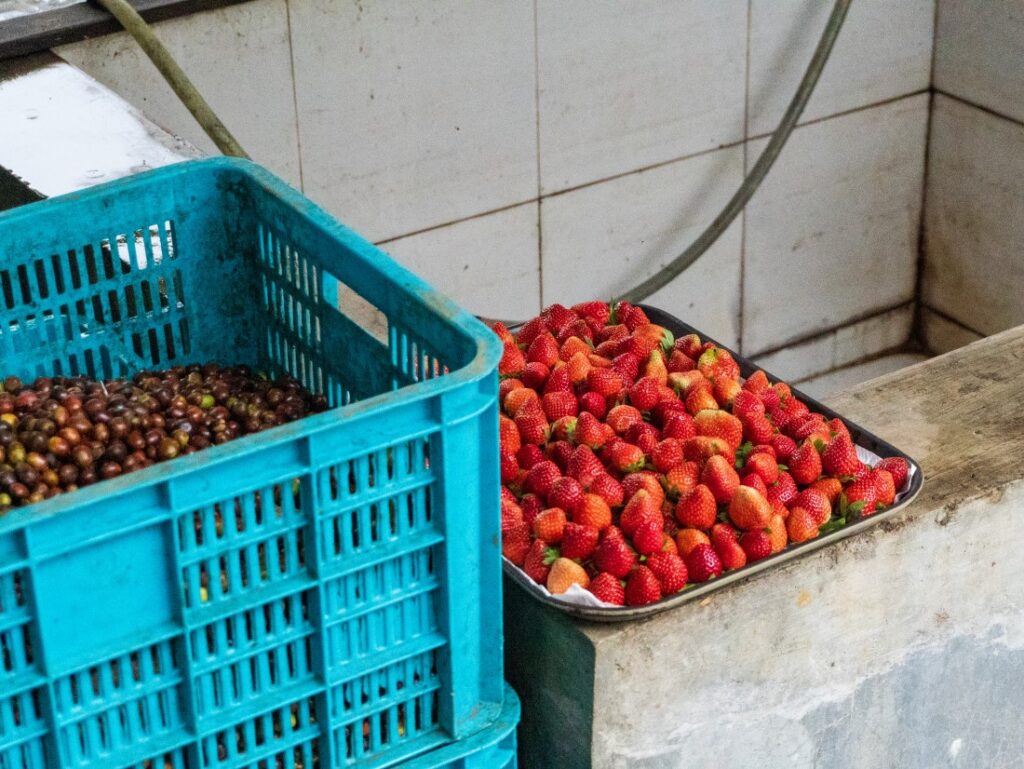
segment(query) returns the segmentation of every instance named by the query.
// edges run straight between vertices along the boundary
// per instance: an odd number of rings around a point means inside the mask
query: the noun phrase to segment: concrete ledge
[[[506,591],[508,674],[523,700],[520,765],[529,768],[814,767],[872,769],[943,767],[1024,767],[1024,454],[1024,326],[866,384],[834,399],[834,408],[907,451],[921,462],[927,480],[921,495],[901,517],[721,593],[704,602],[626,626],[579,623],[536,604],[511,584]]]

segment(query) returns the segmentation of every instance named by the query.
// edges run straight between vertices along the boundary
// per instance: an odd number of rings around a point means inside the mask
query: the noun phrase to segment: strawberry
[[[537,539],[533,542],[525,556],[522,567],[524,572],[532,579],[539,584],[544,584],[547,579],[551,565],[558,557],[558,550],[550,547],[542,540]]]
[[[596,334],[598,342],[615,341],[619,341],[626,338],[630,335],[630,329],[617,321],[613,320]]]
[[[697,334],[690,334],[676,339],[672,349],[679,351],[688,357],[695,361],[703,351],[703,345],[702,341]]]
[[[502,357],[498,365],[498,373],[503,376],[516,374],[524,369],[526,363],[526,359],[522,351],[517,347],[515,343],[506,342],[503,347],[503,352]]]
[[[686,409],[690,414],[695,416],[702,411],[718,412],[718,403],[715,399],[709,386],[698,386],[690,389],[685,399]]]
[[[561,543],[561,553],[565,558],[584,559],[589,558],[596,549],[599,536],[599,532],[596,528],[569,521],[565,526]]]
[[[747,562],[751,563],[767,557],[772,553],[772,542],[768,533],[763,530],[753,530],[744,532],[738,541],[746,556]]]
[[[518,451],[521,445],[521,440],[519,432],[513,420],[503,414],[499,416],[499,442],[502,448],[507,448],[511,450],[513,454]]]
[[[545,449],[545,455],[559,467],[560,471],[565,472],[569,460],[574,449],[573,445],[566,440],[555,440],[547,445]]]
[[[516,565],[522,567],[526,556],[530,549],[532,541],[529,528],[523,521],[502,531],[502,555]]]
[[[574,434],[574,439],[577,444],[585,446],[595,450],[602,448],[610,438],[614,436],[614,431],[607,425],[599,421],[597,417],[590,413],[585,411],[578,417]]]
[[[651,453],[660,439],[660,431],[650,423],[644,422],[638,422],[630,427],[626,432],[624,436],[625,440],[641,449],[645,455]]]
[[[653,378],[645,376],[635,381],[628,390],[628,397],[631,404],[636,408],[642,411],[649,411],[658,403],[658,391],[659,383]]]
[[[707,390],[710,394],[711,388],[711,383],[698,371],[693,370],[685,372],[673,373],[669,375],[667,384],[675,391],[680,399],[685,400],[686,396],[699,389]],[[717,403],[710,408],[717,408]]]
[[[763,414],[753,413],[747,415],[741,420],[743,428],[743,435],[745,439],[758,444],[771,441],[775,435],[775,428],[771,421]]]
[[[626,499],[630,499],[641,489],[645,490],[650,496],[654,506],[660,509],[665,499],[664,490],[660,483],[656,474],[649,471],[633,473],[625,477],[622,482],[623,489]]]
[[[674,526],[674,521],[670,521],[666,520],[666,529],[663,538],[662,548],[660,552],[665,553],[669,553],[675,555],[679,555],[678,547],[674,538],[678,531],[678,527]]]
[[[683,372],[693,370],[697,367],[694,360],[679,350],[675,349],[671,353],[667,365],[667,369],[668,373]]]
[[[637,355],[631,352],[624,352],[615,356],[612,360],[610,368],[621,376],[624,384],[629,383],[635,383],[640,374],[640,364],[641,358]]]
[[[606,444],[602,452],[602,459],[608,467],[621,473],[630,473],[644,468],[646,457],[640,448],[621,440],[610,443]]]
[[[789,541],[796,543],[803,542],[817,537],[819,533],[819,526],[813,513],[802,507],[793,507],[787,520],[786,525]]]
[[[764,528],[770,521],[772,514],[772,508],[768,500],[756,490],[747,486],[738,486],[729,504],[729,517],[737,527],[747,530]]]
[[[543,390],[543,394],[556,393],[573,393],[573,386],[567,365],[559,364],[552,369],[549,376],[544,385]]]
[[[710,545],[710,538],[703,532],[694,528],[683,528],[678,531],[675,537],[675,542],[680,556],[684,558],[691,552],[693,548],[700,544],[705,544]]]
[[[684,559],[690,581],[698,583],[702,583],[721,575],[723,566],[719,556],[711,544],[697,544],[689,552]]]
[[[573,520],[578,524],[600,531],[602,531],[612,524],[612,512],[607,502],[600,495],[588,493],[584,495],[582,500],[573,515]]]
[[[560,557],[552,563],[545,585],[551,594],[564,594],[574,583],[586,589],[590,583],[589,576],[581,565],[567,557]]]
[[[838,479],[831,477],[823,477],[811,484],[810,488],[820,491],[825,495],[831,505],[835,505],[842,490],[842,483]]]
[[[909,464],[903,457],[890,457],[881,460],[875,468],[889,472],[892,477],[894,485],[897,491],[903,489],[909,476]]]
[[[533,533],[536,538],[551,544],[561,541],[567,521],[565,512],[561,509],[556,507],[551,507],[541,511],[533,521]]]
[[[578,402],[576,397],[572,392],[564,391],[547,392],[542,399],[542,405],[544,413],[548,420],[553,422],[563,417],[575,417],[578,413]]]
[[[523,513],[521,508],[516,502],[512,501],[503,500],[501,504],[501,530],[503,533],[515,526],[524,523]]]
[[[705,436],[697,436],[683,442],[684,457],[690,461],[704,462],[713,456],[720,455],[726,458],[731,465],[735,459],[735,453],[723,439]]]
[[[503,401],[503,407],[507,415],[514,418],[517,413],[528,403],[533,403],[538,410],[540,409],[540,399],[535,391],[524,385],[509,392],[505,397]]]
[[[800,485],[807,485],[816,480],[821,475],[822,469],[821,457],[812,441],[804,441],[791,456],[787,462],[790,474],[795,482]]]
[[[765,414],[765,408],[762,402],[753,392],[744,389],[734,396],[731,412],[738,418],[743,420],[751,416]]]
[[[625,435],[628,430],[635,425],[643,423],[643,417],[640,411],[634,406],[622,404],[615,406],[609,410],[605,420],[619,436]]]
[[[666,385],[668,373],[664,353],[660,350],[656,349],[650,353],[643,368],[642,372],[643,378],[649,379],[653,381],[659,386]]]
[[[598,569],[609,573],[618,578],[623,578],[631,571],[636,564],[636,554],[625,541],[620,530],[611,525],[603,534],[593,557],[594,562]]]
[[[739,486],[739,477],[729,460],[719,454],[708,459],[702,471],[700,479],[702,483],[708,487],[717,502],[725,503],[730,501]]]
[[[797,448],[795,441],[788,436],[781,434],[776,434],[771,438],[770,443],[775,450],[777,459],[783,463],[787,462]]]
[[[561,342],[559,350],[559,358],[567,363],[578,355],[582,357],[582,361],[586,360],[592,349],[591,345],[583,338],[576,336],[570,336],[565,341]]]
[[[696,462],[685,461],[680,465],[675,467],[665,474],[662,484],[668,495],[678,499],[696,486],[699,480],[699,468]]]
[[[582,486],[587,486],[593,478],[605,472],[604,468],[600,461],[588,445],[580,445],[575,448],[567,465],[566,474],[580,482]]]
[[[744,383],[743,388],[755,394],[760,394],[769,389],[771,385],[764,370],[756,370]]]
[[[766,531],[771,542],[771,553],[779,552],[785,548],[788,542],[788,533],[785,518],[777,512],[772,518]]]
[[[575,441],[577,418],[573,416],[563,416],[555,419],[549,426],[549,440],[562,441]]]
[[[661,520],[660,507],[646,490],[640,489],[629,499],[620,516],[619,525],[625,535],[632,537],[634,533],[642,524],[654,521],[660,524]]]
[[[832,516],[832,506],[826,494],[818,489],[808,488],[798,494],[789,506],[791,510],[796,507],[800,507],[808,511],[818,526],[823,525]]]
[[[769,386],[757,393],[765,407],[767,413],[771,413],[781,405],[781,398],[778,391],[772,386]],[[784,410],[781,415],[785,416]]]
[[[514,390],[519,389],[527,389],[520,379],[507,377],[502,379],[499,385],[499,402],[504,404],[506,396]]]
[[[538,408],[527,406],[520,409],[515,416],[514,422],[520,434],[522,443],[539,445],[545,442],[549,435],[549,424],[543,412]]]
[[[854,476],[862,465],[852,441],[848,435],[839,433],[827,445],[822,455],[822,463],[824,471],[830,475],[838,477]]]
[[[712,393],[719,405],[723,408],[731,408],[736,395],[742,391],[739,381],[735,379],[728,379],[718,378],[713,381]]]
[[[520,472],[520,468],[514,451],[508,447],[502,446],[499,451],[500,465],[500,475],[502,483],[511,483],[516,481]]]
[[[768,453],[760,452],[749,454],[743,467],[745,471],[756,473],[762,480],[767,485],[773,484],[778,480],[779,472],[778,464],[775,458]]]
[[[855,481],[847,486],[841,496],[841,509],[845,515],[850,513],[864,517],[873,514],[877,507],[878,497],[874,479],[869,477]]]
[[[892,504],[895,499],[896,493],[896,487],[892,475],[887,471],[883,469],[875,469],[869,477],[872,478],[876,488],[877,500],[879,506],[887,507]]]
[[[605,397],[597,393],[591,392],[585,392],[579,398],[579,407],[581,412],[587,412],[593,415],[598,421],[605,417],[607,410],[607,402]]]
[[[520,501],[524,522],[532,529],[532,524],[536,517],[544,507],[543,502],[539,496],[531,493],[528,493],[523,495]]]
[[[585,382],[588,374],[592,367],[588,359],[588,355],[582,352],[575,352],[568,360],[565,365],[560,370],[564,369],[566,377],[573,387]]]
[[[557,340],[559,345],[563,345],[567,340],[574,338],[582,340],[587,340],[592,339],[594,333],[590,325],[582,318],[578,318],[565,326],[557,333]]]
[[[527,490],[544,497],[548,495],[556,479],[561,478],[561,472],[555,463],[549,460],[545,460],[535,464],[528,470],[524,484]]]
[[[617,371],[610,369],[593,368],[588,374],[587,379],[587,390],[597,393],[606,397],[615,396],[622,390],[624,385],[622,376]]]
[[[721,438],[734,450],[739,447],[743,436],[743,426],[739,419],[732,415],[720,410],[704,410],[697,413],[694,418],[695,427],[698,435]]]
[[[645,313],[641,308],[624,301],[620,301],[616,306],[613,315],[615,317],[631,331],[650,324],[650,322]]]
[[[546,322],[542,317],[538,316],[533,318],[521,327],[516,334],[516,340],[518,344],[527,346],[539,335],[547,330]]]
[[[682,442],[677,439],[672,438],[668,438],[657,443],[651,453],[651,461],[655,468],[660,473],[667,473],[672,469],[680,465],[685,461]]]
[[[803,418],[797,419],[791,419],[787,424],[787,432],[795,441],[799,443],[814,435],[816,435],[824,440],[828,440],[830,436],[828,428],[823,417],[819,414],[811,414]]]
[[[554,481],[548,494],[548,501],[551,506],[563,509],[569,516],[573,516],[582,503],[584,496],[584,490],[579,481],[574,478],[566,476],[558,478]]]
[[[828,427],[832,434],[837,434],[842,433],[850,437],[849,429],[839,418],[834,418],[828,421]]]
[[[787,506],[798,494],[798,490],[794,480],[788,472],[780,471],[777,481],[773,484],[769,485],[767,497],[769,502],[773,504],[777,502]]]
[[[708,529],[714,524],[717,517],[717,509],[715,497],[707,486],[699,484],[686,494],[680,496],[675,509],[676,520],[683,526],[698,529]]]
[[[712,545],[721,562],[723,570],[729,570],[741,568],[746,565],[747,561],[745,551],[739,546],[734,533],[732,537],[720,537],[716,540],[712,534]]]
[[[624,500],[624,492],[620,483],[610,475],[606,473],[602,473],[594,478],[589,485],[586,485],[587,490],[602,497],[610,507],[615,507],[622,504]]]
[[[664,533],[663,522],[660,516],[655,520],[647,521],[638,526],[631,537],[634,546],[638,553],[647,557],[662,550],[664,539]]]
[[[507,486],[503,485],[500,491],[500,498],[502,502],[516,502],[518,501],[516,496]]]
[[[621,580],[608,572],[600,572],[590,583],[589,589],[599,600],[612,605],[621,606],[625,605],[625,592]]]
[[[738,379],[740,375],[739,366],[727,350],[717,347],[712,347],[701,354],[697,362],[697,369],[707,378],[712,380],[721,379]]]
[[[656,575],[646,566],[639,566],[629,577],[625,590],[626,604],[632,606],[641,606],[654,603],[661,599],[662,595],[660,583]]]
[[[696,436],[696,428],[693,418],[684,411],[680,413],[672,413],[664,422],[663,436],[667,438],[673,438],[684,442]]]
[[[548,329],[555,333],[559,331],[578,317],[576,313],[560,304],[553,304],[543,310],[540,317],[543,318]]]
[[[589,301],[573,305],[571,309],[581,318],[599,328],[604,327],[608,322],[611,316],[611,309],[607,302],[596,301]]]
[[[545,364],[538,362],[526,363],[526,365],[520,374],[520,378],[527,387],[539,392],[546,382],[550,374],[550,369]]]
[[[645,564],[658,580],[663,595],[671,595],[679,592],[685,587],[688,577],[685,564],[679,556],[672,553],[660,552],[649,556]]]
[[[767,487],[763,479],[756,473],[751,472],[741,478],[741,486],[745,486],[754,489],[763,496],[767,496]]]

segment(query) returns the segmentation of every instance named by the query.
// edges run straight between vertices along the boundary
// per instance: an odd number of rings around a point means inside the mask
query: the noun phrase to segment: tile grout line
[[[989,336],[989,334],[984,333],[968,325],[962,321],[935,307],[929,304],[922,302],[922,309],[932,313],[944,320],[955,325],[964,330],[983,338]]]
[[[887,357],[902,354],[915,354],[913,353],[904,353],[902,346],[898,345],[873,353],[869,354],[848,363],[805,377],[793,380],[791,384],[798,386],[802,385],[817,379],[880,360]],[[928,354],[923,354],[927,357],[933,357]]]
[[[539,56],[539,21],[538,0],[533,0],[534,43],[535,115],[536,177],[537,201],[537,254],[538,276],[538,297],[540,310],[544,308],[544,282],[542,208],[542,185],[540,117],[540,79]]]
[[[981,104],[967,98],[933,86],[932,91],[945,97],[954,100],[992,116],[1019,126],[1024,127],[1024,120],[1016,118]]]
[[[299,183],[299,189],[305,193],[304,168],[297,90],[297,81],[295,65],[295,48],[292,30],[291,9],[292,0],[285,0],[285,12],[292,83],[293,107],[295,114],[296,136],[298,161]]]
[[[752,5],[753,0],[747,0],[746,27],[746,44],[744,96],[743,133],[743,178],[748,173],[749,149],[749,143],[748,139],[749,129],[751,52]],[[745,308],[746,248],[747,225],[746,220],[746,205],[740,213],[740,264],[738,310],[737,321],[737,352],[743,356],[744,340]]]

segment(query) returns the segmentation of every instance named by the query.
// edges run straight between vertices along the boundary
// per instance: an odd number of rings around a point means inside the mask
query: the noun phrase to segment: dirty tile
[[[300,179],[286,0],[258,0],[163,22],[156,26],[158,35],[238,141],[253,158],[297,187]],[[154,122],[173,133],[178,134],[209,154],[220,154],[136,43],[124,32],[59,47],[55,52],[128,100]]]
[[[714,217],[742,179],[742,148],[724,149],[543,199],[541,206],[543,303],[571,303],[595,298],[608,299],[622,294],[678,255]],[[738,219],[699,261],[669,285],[645,301],[670,312],[728,346],[738,342],[739,281],[741,228]]]
[[[390,0],[339,3],[334,0],[304,0],[290,3],[305,191],[352,227],[373,240],[389,239],[537,197],[534,29],[533,5],[520,0],[468,3],[452,0],[416,4]]]
[[[754,360],[757,364],[773,374],[787,380],[800,380],[839,368],[906,343],[910,335],[914,308],[908,304],[903,306],[829,332],[800,343],[785,347],[777,351],[758,356]]]
[[[1018,0],[989,0],[973,3],[956,0],[939,0],[934,73],[935,87],[1024,122],[1024,66],[1024,4]]]
[[[801,119],[806,121],[861,107],[924,89],[929,86],[934,20],[934,0],[857,0],[851,6],[830,58]],[[818,0],[752,0],[748,136],[765,134],[775,129],[805,71],[834,4]]]
[[[747,11],[747,0],[640,0],[628,3],[599,0],[538,0],[537,10],[541,187],[546,194],[743,139]]]
[[[866,362],[842,368],[815,377],[798,384],[799,389],[815,399],[821,400],[827,404],[830,396],[841,391],[875,378],[894,372],[927,360],[929,355],[914,353],[900,353],[882,357]]]
[[[943,354],[981,339],[985,337],[945,317],[924,306],[921,312],[921,329],[924,343],[928,350],[935,354]]]
[[[538,313],[539,308],[538,203],[531,203],[388,242],[380,246],[398,261],[474,313],[492,318],[525,319]]]
[[[925,227],[926,258],[922,292],[925,303],[981,333],[992,334],[1024,322],[1024,259],[1021,252],[1024,241],[1024,127],[937,93],[932,120]]]
[[[746,210],[744,326],[743,349],[749,356],[834,327],[910,300],[914,292],[928,103],[927,95],[921,95],[798,128]],[[751,158],[761,151],[766,139],[751,142]]]

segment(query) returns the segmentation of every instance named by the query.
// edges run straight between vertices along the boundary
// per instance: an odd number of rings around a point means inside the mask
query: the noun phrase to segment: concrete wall
[[[655,270],[690,242],[738,185],[782,114],[824,25],[831,3],[814,0],[502,0],[258,0],[160,25],[161,35],[251,154],[476,312],[521,318],[545,303],[611,295]],[[909,336],[915,285],[935,0],[857,0],[809,109],[772,174],[750,207],[696,267],[652,300],[752,356],[803,340],[777,364],[778,373],[797,380],[822,371],[822,355],[836,367],[892,347]],[[161,124],[209,149],[210,145],[126,36],[115,35],[61,48],[59,54],[126,96]]]
[[[931,125],[926,191],[925,260],[922,288],[924,332],[929,345],[938,352],[1024,322],[1024,88],[1024,4],[1017,0],[988,0],[983,3],[966,3],[961,0],[939,0],[934,73],[935,102]]]

